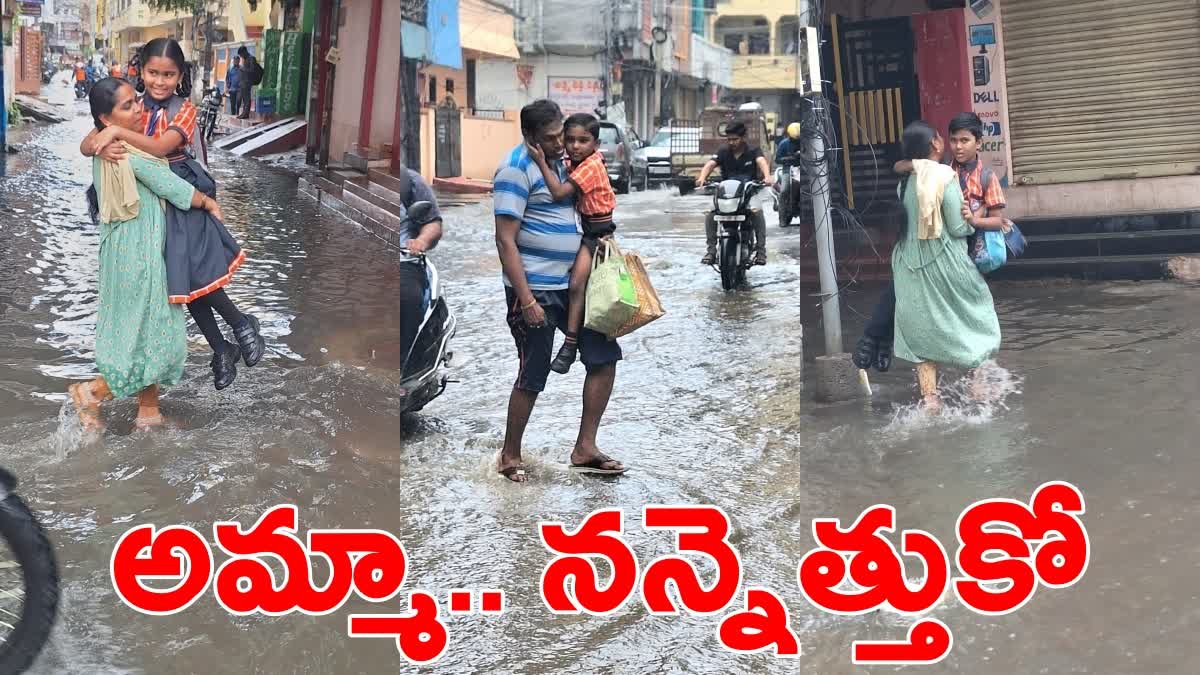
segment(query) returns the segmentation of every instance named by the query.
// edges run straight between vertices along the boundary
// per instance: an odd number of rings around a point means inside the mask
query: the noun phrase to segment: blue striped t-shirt
[[[530,158],[523,143],[511,151],[496,170],[493,187],[494,215],[513,217],[521,222],[517,243],[528,284],[531,290],[562,290],[568,288],[570,269],[578,251],[581,239],[573,199],[569,197],[558,202],[554,201],[536,163]],[[554,162],[560,181],[566,182],[567,176],[560,162]],[[509,279],[504,278],[505,286],[511,286]]]

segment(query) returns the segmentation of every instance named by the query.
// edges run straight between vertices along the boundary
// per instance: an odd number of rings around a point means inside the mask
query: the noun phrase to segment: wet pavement
[[[104,439],[83,444],[63,394],[69,381],[91,374],[97,232],[87,221],[82,196],[89,165],[76,150],[90,120],[82,115],[71,123],[22,131],[25,152],[9,160],[0,192],[0,451],[55,540],[66,581],[61,618],[38,673],[383,673],[406,669],[450,673],[844,673],[894,670],[850,666],[850,643],[858,639],[902,639],[907,623],[893,616],[834,617],[809,607],[796,586],[796,566],[812,545],[811,518],[852,518],[875,502],[895,505],[901,526],[926,528],[954,550],[954,519],[965,506],[987,496],[1025,500],[1045,480],[1068,479],[1083,489],[1094,558],[1083,581],[1068,590],[1041,590],[1024,609],[1004,617],[980,618],[949,598],[930,613],[955,631],[954,651],[929,673],[1190,673],[1199,619],[1194,581],[1200,538],[1186,525],[1200,512],[1196,452],[1200,291],[1175,284],[1043,284],[995,287],[1004,335],[1001,406],[958,410],[933,423],[910,413],[914,390],[906,368],[873,377],[874,399],[836,405],[814,405],[800,378],[800,323],[818,317],[811,289],[798,287],[801,240],[796,229],[780,230],[769,213],[769,266],[751,269],[749,288],[725,294],[714,271],[701,267],[703,197],[651,192],[620,197],[620,243],[643,254],[668,315],[621,341],[626,355],[598,441],[632,470],[617,480],[570,475],[564,464],[577,431],[583,374],[552,375],[525,436],[532,482],[513,486],[493,472],[517,358],[507,330],[488,199],[462,199],[445,209],[447,237],[434,253],[460,324],[454,348],[463,360],[447,393],[417,416],[397,417],[396,258],[369,235],[296,194],[294,176],[228,155],[214,162],[223,211],[251,258],[229,291],[236,302],[261,318],[272,354],[223,393],[212,391],[205,346],[194,330],[186,381],[166,392],[164,412],[178,428],[150,434],[131,434],[133,402],[114,405]],[[129,611],[112,592],[107,566],[116,538],[135,523],[186,524],[208,533],[214,520],[252,521],[277,502],[298,504],[302,528],[373,527],[395,532],[410,555],[406,589],[502,588],[511,607],[501,618],[453,617],[449,650],[435,669],[406,666],[391,641],[347,638],[346,614],[401,611],[397,600],[379,607],[353,602],[327,617],[230,618],[208,594],[179,615],[151,618]],[[639,527],[644,504],[718,504],[732,517],[747,585],[765,585],[782,594],[804,651],[799,662],[728,654],[716,642],[717,617],[652,617],[636,602],[605,619],[552,616],[537,595],[538,578],[550,557],[535,533],[541,519],[575,524],[598,508],[625,508],[628,540],[643,562],[672,550],[671,537]],[[856,286],[844,291],[847,347],[879,289]],[[808,324],[808,360],[819,352],[820,325]]]

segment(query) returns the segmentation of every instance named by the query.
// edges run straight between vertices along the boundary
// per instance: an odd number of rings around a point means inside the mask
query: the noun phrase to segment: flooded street
[[[799,288],[801,239],[798,229],[781,230],[768,210],[769,264],[749,271],[750,288],[725,294],[714,271],[702,266],[704,197],[646,191],[618,199],[619,242],[642,254],[668,315],[628,337],[599,443],[632,470],[620,479],[591,479],[568,473],[565,463],[578,429],[583,368],[552,377],[534,412],[524,446],[531,482],[514,486],[494,472],[518,358],[507,328],[489,197],[444,203],[446,237],[433,253],[459,321],[454,347],[462,363],[449,390],[417,416],[398,417],[398,260],[377,239],[297,193],[294,175],[224,154],[212,159],[226,221],[250,257],[228,290],[239,306],[261,318],[270,354],[222,393],[212,390],[207,347],[189,320],[191,351],[184,382],[166,390],[162,409],[174,428],[149,434],[133,433],[134,401],[120,401],[106,413],[110,431],[98,442],[84,443],[65,394],[68,383],[92,375],[98,232],[88,221],[83,196],[91,165],[77,150],[91,122],[82,103],[67,103],[72,122],[20,131],[0,187],[0,455],[54,539],[65,583],[59,621],[36,673],[513,673],[883,673],[897,668],[851,666],[853,640],[901,640],[910,622],[886,613],[841,618],[814,610],[797,589],[796,565],[812,547],[812,518],[852,519],[875,503],[895,505],[899,528],[926,528],[954,555],[954,519],[971,502],[994,496],[1024,501],[1045,480],[1071,480],[1085,495],[1092,559],[1084,579],[1067,590],[1040,589],[1028,606],[1005,617],[978,617],[949,595],[931,614],[954,630],[954,649],[933,673],[1192,673],[1197,649],[1200,536],[1185,525],[1200,516],[1200,462],[1193,439],[1200,431],[1200,290],[1168,283],[1086,285],[1054,283],[994,287],[1003,332],[1004,405],[927,422],[906,412],[916,395],[908,367],[872,377],[874,399],[835,405],[815,405],[800,369],[802,308],[809,361],[821,348],[812,288]],[[450,617],[450,648],[435,668],[406,665],[392,641],[347,638],[347,614],[401,612],[400,598],[379,606],[353,601],[327,617],[230,618],[208,592],[191,608],[169,617],[146,617],[124,606],[113,591],[107,565],[118,536],[137,524],[187,524],[210,536],[215,520],[253,521],[280,502],[299,506],[300,528],[381,528],[402,539],[410,562],[404,590],[504,589],[509,609],[501,617]],[[780,593],[804,650],[799,661],[728,654],[716,640],[719,617],[652,617],[636,599],[608,618],[553,616],[538,595],[538,579],[551,557],[536,535],[539,520],[561,521],[571,529],[596,508],[624,508],[627,538],[643,564],[674,549],[670,534],[644,532],[640,512],[647,504],[715,504],[731,515],[746,586],[766,586]],[[880,289],[858,285],[843,293],[845,346],[850,348]]]

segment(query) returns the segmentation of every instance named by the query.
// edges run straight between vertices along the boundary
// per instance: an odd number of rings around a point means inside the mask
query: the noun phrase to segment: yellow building
[[[151,40],[162,37],[178,39],[188,60],[197,59],[196,46],[192,39],[195,34],[193,13],[189,11],[164,12],[152,9],[145,0],[98,0],[97,13],[105,6],[106,29],[97,33],[108,38],[108,46],[112,57],[122,63],[127,62],[133,50]],[[247,0],[231,0],[223,4],[225,14],[216,21],[214,28],[217,32],[214,42],[255,40],[260,37],[265,29],[271,27],[271,2],[259,2],[256,9],[251,9]]]
[[[768,114],[775,113],[789,118],[798,113],[799,99],[797,92],[797,58],[799,23],[796,11],[798,3],[773,0],[728,0],[717,3],[714,14],[710,16],[710,35],[713,42],[733,51],[731,98],[736,103],[759,102]]]

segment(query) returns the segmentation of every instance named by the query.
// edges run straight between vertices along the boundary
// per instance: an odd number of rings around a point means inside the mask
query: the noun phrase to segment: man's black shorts
[[[524,391],[543,392],[550,371],[556,330],[566,331],[569,296],[568,290],[552,291],[533,291],[534,297],[545,312],[547,324],[538,328],[530,327],[525,323],[519,301],[514,290],[506,286],[507,321],[516,345],[520,364],[515,387]],[[578,338],[580,360],[589,372],[596,367],[614,364],[622,359],[622,350],[615,340],[610,341],[606,336],[583,327]]]

